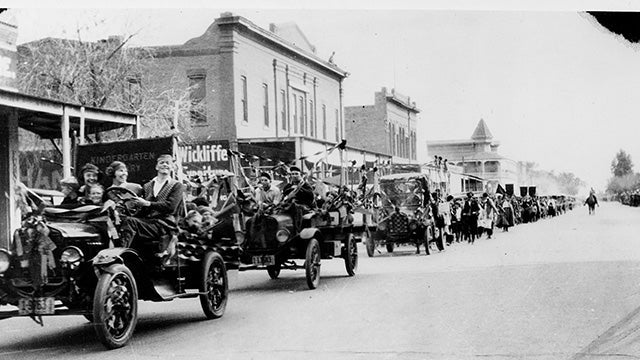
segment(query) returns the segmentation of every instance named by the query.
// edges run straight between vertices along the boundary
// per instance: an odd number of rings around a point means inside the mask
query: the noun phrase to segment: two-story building
[[[451,163],[463,168],[464,173],[473,176],[483,179],[486,186],[486,191],[495,192],[499,184],[504,188],[512,189],[518,185],[518,165],[516,161],[503,156],[498,153],[499,142],[493,139],[493,136],[488,127],[482,118],[478,123],[470,139],[431,141],[427,142],[428,153],[433,156],[439,156]]]
[[[204,34],[181,45],[162,46],[150,48],[154,55],[152,71],[148,81],[162,88],[189,88],[191,111],[191,136],[197,140],[228,139],[232,149],[260,157],[255,166],[270,166],[279,161],[287,162],[325,149],[341,141],[345,136],[343,113],[343,82],[349,74],[328,59],[324,59],[317,55],[315,48],[294,23],[279,25],[271,24],[269,30],[263,29],[245,18],[224,12],[209,27]],[[323,159],[323,168],[340,167],[349,160],[355,160],[360,164],[388,160],[383,152],[355,150],[349,142],[348,152],[341,157],[337,151]]]
[[[394,164],[417,164],[416,131],[417,116],[421,112],[410,98],[399,93],[393,89],[389,91],[383,86],[381,91],[374,93],[374,105],[345,106],[345,120],[346,138],[349,144],[366,150],[380,152],[391,157]]]

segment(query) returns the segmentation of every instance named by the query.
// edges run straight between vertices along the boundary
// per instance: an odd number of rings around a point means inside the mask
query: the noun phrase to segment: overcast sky
[[[427,161],[426,140],[468,139],[481,117],[485,120],[494,136],[501,144],[498,152],[512,159],[537,162],[541,169],[572,172],[596,188],[603,189],[610,175],[610,163],[618,150],[625,149],[636,163],[635,171],[640,170],[640,47],[606,31],[593,18],[577,9],[525,10],[483,8],[478,10],[456,9],[367,10],[353,9],[277,9],[253,10],[249,8],[151,9],[105,9],[97,10],[21,9],[16,13],[19,24],[19,43],[50,36],[76,38],[76,28],[86,27],[92,31],[83,33],[88,39],[105,38],[110,35],[137,33],[132,42],[137,45],[166,45],[181,44],[194,37],[201,35],[222,11],[231,11],[266,29],[270,23],[296,22],[316,49],[319,56],[326,59],[335,51],[334,61],[351,75],[345,80],[345,106],[373,103],[374,92],[385,86],[411,97],[420,109],[418,132],[419,157]]]

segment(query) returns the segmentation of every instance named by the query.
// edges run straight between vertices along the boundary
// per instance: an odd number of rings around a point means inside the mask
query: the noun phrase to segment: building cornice
[[[295,56],[301,57],[329,72],[342,78],[346,78],[349,74],[349,73],[335,65],[321,59],[317,56],[297,47],[269,31],[261,28],[245,18],[240,16],[222,16],[214,22],[219,26],[229,26],[234,27],[240,30],[243,30],[255,35],[264,40],[291,53]]]

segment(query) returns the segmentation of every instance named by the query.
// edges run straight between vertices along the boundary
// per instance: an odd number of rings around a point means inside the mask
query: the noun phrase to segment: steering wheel
[[[123,187],[117,186],[112,186],[105,190],[106,197],[111,200],[116,204],[117,209],[121,210],[124,215],[131,216],[135,216],[141,209],[134,200],[140,199],[132,190]]]

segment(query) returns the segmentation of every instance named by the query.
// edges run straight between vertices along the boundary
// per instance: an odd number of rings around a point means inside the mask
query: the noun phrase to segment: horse
[[[595,214],[595,206],[598,205],[598,202],[596,197],[595,194],[591,193],[587,199],[585,200],[585,204],[588,205],[589,209],[589,215]]]

